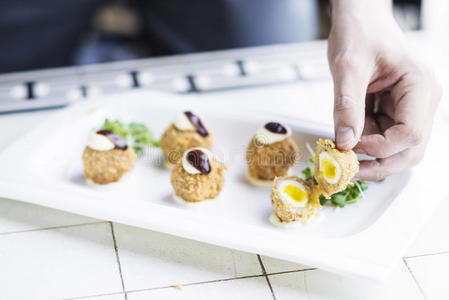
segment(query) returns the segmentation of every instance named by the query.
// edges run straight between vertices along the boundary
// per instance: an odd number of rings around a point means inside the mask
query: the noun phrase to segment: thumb
[[[332,73],[334,81],[334,121],[335,137],[337,148],[344,150],[353,148],[358,142],[363,131],[365,115],[365,101],[368,82],[367,76],[363,76],[362,72],[350,67],[346,67],[334,69]]]

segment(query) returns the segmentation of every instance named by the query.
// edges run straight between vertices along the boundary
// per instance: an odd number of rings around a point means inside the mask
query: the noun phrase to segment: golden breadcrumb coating
[[[336,193],[345,190],[347,185],[358,171],[359,169],[359,163],[356,154],[351,150],[338,150],[332,140],[328,139],[319,139],[317,143],[314,161],[315,177],[321,190],[321,193],[327,198]],[[341,170],[341,176],[339,181],[335,184],[328,183],[320,170],[320,165],[319,156],[321,152],[326,152],[334,158],[340,166]]]
[[[101,151],[95,150],[87,146],[84,151],[82,156],[84,167],[84,177],[98,184],[105,184],[119,181],[124,174],[133,168],[137,156],[133,149],[129,146],[126,150],[114,149],[107,151]]]
[[[287,223],[296,221],[300,220],[304,220],[308,219],[318,212],[321,206],[319,200],[320,191],[319,191],[318,187],[313,185],[312,180],[305,180],[300,178],[296,176],[288,176],[284,177],[276,177],[273,183],[272,188],[271,197],[271,201],[275,215],[279,218],[281,222],[285,222]],[[293,180],[298,182],[302,184],[305,188],[308,195],[308,204],[304,207],[295,207],[288,203],[283,202],[279,195],[280,192],[278,188],[280,183],[284,180]]]
[[[259,142],[254,135],[247,148],[246,155],[248,166],[249,175],[260,180],[272,180],[276,177],[287,175],[288,169],[292,166],[299,160],[300,156],[298,148],[292,139],[288,137],[276,143],[266,145]]]
[[[208,175],[198,174],[191,174],[185,171],[181,163],[176,164],[172,169],[171,182],[174,189],[175,195],[186,201],[195,202],[216,198],[219,194],[223,187],[225,179],[225,174],[226,166],[222,163],[214,159],[210,159],[209,161],[211,165],[211,171]]]
[[[189,149],[195,147],[202,147],[208,149],[212,149],[213,145],[213,137],[212,133],[208,130],[208,135],[204,137],[194,130],[188,130],[184,131],[178,130],[172,123],[163,134],[160,142],[160,146],[163,152],[165,159],[172,164],[178,163],[181,159],[184,152]]]

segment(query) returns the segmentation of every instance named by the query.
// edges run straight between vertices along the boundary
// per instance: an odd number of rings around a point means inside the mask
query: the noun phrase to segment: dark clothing
[[[212,50],[245,47],[272,44],[298,42],[317,38],[319,29],[318,22],[318,7],[314,0],[197,0],[193,1],[177,0],[166,0],[154,1],[136,0],[135,4],[142,15],[150,38],[156,39],[158,43],[174,53],[183,53]]]
[[[11,0],[0,3],[0,73],[4,72],[71,65],[75,62],[82,63],[89,63],[101,61],[100,55],[104,60],[127,59],[143,56],[194,52],[281,43],[297,42],[316,38],[318,34],[318,10],[315,0],[135,0],[126,2],[142,20],[143,32],[139,37],[147,47],[134,51],[132,47],[124,49],[113,49],[120,46],[121,38],[108,39],[104,44],[96,32],[93,39],[89,34],[92,27],[92,17],[102,6],[111,3],[107,0],[66,0],[62,1],[48,0]],[[89,58],[83,56],[88,52]],[[108,54],[109,49],[114,53]]]
[[[0,72],[62,66],[71,64],[74,53],[83,33],[87,32],[91,25],[90,20],[98,7],[108,0],[66,0],[62,1],[42,0],[14,0],[6,1],[2,0],[0,6]]]

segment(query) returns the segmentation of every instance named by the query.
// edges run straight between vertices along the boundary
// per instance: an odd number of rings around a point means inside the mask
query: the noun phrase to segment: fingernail
[[[336,140],[337,146],[342,147],[347,146],[352,144],[355,138],[354,132],[352,128],[348,127],[340,127],[342,128],[338,128],[336,135]]]

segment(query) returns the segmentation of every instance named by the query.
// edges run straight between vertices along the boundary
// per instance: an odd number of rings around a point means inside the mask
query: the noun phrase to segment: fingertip
[[[353,128],[349,127],[341,127],[336,130],[336,145],[338,149],[343,150],[349,150],[353,148],[358,143],[358,139],[355,134]]]

